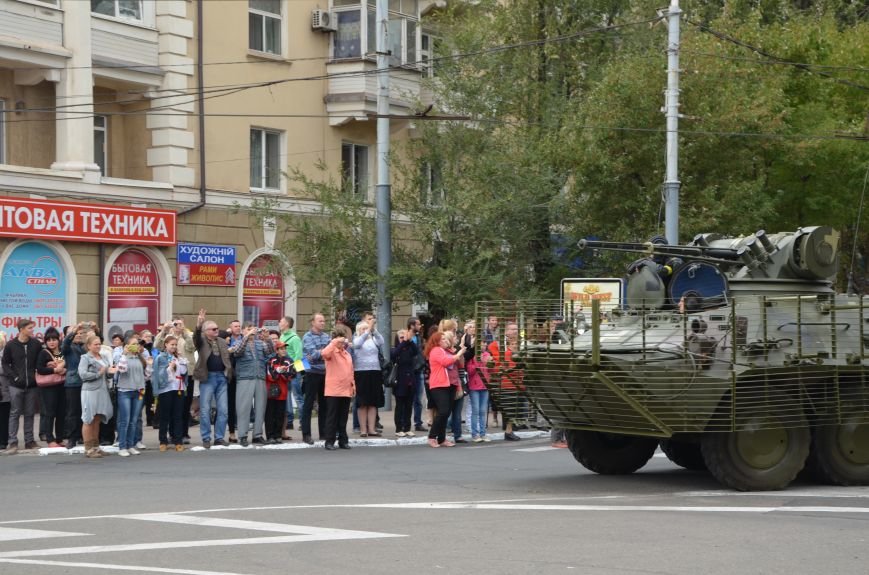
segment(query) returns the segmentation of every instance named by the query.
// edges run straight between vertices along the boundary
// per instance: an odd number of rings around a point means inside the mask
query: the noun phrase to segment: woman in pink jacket
[[[457,369],[455,364],[464,354],[466,348],[462,345],[456,354],[452,354],[449,350],[451,340],[442,332],[438,332],[431,336],[426,345],[425,354],[429,361],[430,371],[429,387],[436,414],[430,429],[428,442],[431,447],[453,447],[454,443],[446,440],[446,424],[451,411],[453,396],[448,369]]]
[[[325,384],[326,412],[325,443],[325,450],[336,450],[335,441],[337,435],[339,449],[350,449],[346,427],[351,400],[355,393],[354,372],[352,358],[348,350],[351,344],[344,331],[336,329],[331,332],[332,341],[320,352],[326,367]]]

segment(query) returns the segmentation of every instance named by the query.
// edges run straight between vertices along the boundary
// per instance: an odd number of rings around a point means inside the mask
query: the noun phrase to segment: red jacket
[[[275,356],[268,360],[267,365],[266,376],[267,388],[275,385],[279,386],[281,391],[279,397],[274,397],[267,394],[268,399],[286,401],[288,394],[288,387],[291,381],[296,375],[292,359],[288,357],[283,357]]]
[[[500,385],[501,389],[508,390],[524,390],[523,380],[524,378],[524,372],[517,368],[517,364],[512,360],[512,351],[507,347],[502,355],[497,342],[494,341],[489,344],[488,350],[491,355],[494,364],[493,368],[490,372],[492,385]]]

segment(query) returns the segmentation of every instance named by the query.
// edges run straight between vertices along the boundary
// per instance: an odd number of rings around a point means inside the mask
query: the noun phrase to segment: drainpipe
[[[189,213],[203,207],[206,203],[206,173],[205,150],[204,74],[203,57],[203,36],[204,32],[203,17],[203,6],[204,0],[197,0],[197,60],[196,71],[198,88],[197,93],[199,101],[198,112],[199,160],[200,183],[199,188],[200,198],[197,204],[178,212],[178,216]]]
[[[98,243],[98,258],[99,263],[98,268],[99,279],[98,290],[99,305],[98,306],[98,320],[97,324],[104,338],[107,334],[105,332],[105,324],[104,309],[107,309],[106,294],[106,274],[105,265],[106,261],[105,256],[105,243]],[[70,325],[74,325],[76,318],[71,318],[74,322]]]

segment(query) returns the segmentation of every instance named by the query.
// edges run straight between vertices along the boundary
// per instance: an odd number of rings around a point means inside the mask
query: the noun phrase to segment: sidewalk
[[[395,433],[394,412],[381,410],[379,412],[383,428],[381,437],[362,438],[352,432],[352,413],[348,419],[348,432],[351,447],[388,447],[422,445],[427,443],[428,432],[415,431],[416,436],[409,438],[398,438]],[[234,450],[289,450],[323,448],[324,441],[316,440],[313,446],[302,442],[298,419],[295,419],[295,430],[288,430],[288,434],[293,440],[274,445],[262,445],[243,447],[237,444],[231,444],[227,446],[213,446],[208,450],[202,447],[198,425],[192,425],[189,429],[191,441],[186,451],[195,452]],[[84,454],[83,445],[70,450],[63,448],[48,448],[40,441],[41,448],[34,450],[19,450],[19,454],[27,454],[44,456],[57,455]],[[143,442],[149,450],[157,451],[159,445],[158,430],[146,425],[143,430]],[[496,424],[494,419],[490,413],[487,429],[487,436],[494,441],[504,441],[504,436],[500,424]],[[549,437],[549,432],[532,429],[525,431],[517,431],[516,435],[524,440]],[[104,446],[100,449],[107,454],[117,453],[117,446]],[[473,445],[467,426],[465,424],[462,437],[468,440],[468,445]],[[317,417],[313,417],[311,426],[315,440],[317,437]],[[39,430],[39,416],[37,415],[34,428]],[[448,428],[447,433],[450,439],[452,434]]]

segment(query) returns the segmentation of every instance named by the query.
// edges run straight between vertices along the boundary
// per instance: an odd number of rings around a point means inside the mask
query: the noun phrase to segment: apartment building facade
[[[278,268],[274,246],[287,231],[258,221],[243,209],[257,198],[270,198],[280,213],[313,214],[318,206],[285,177],[289,165],[313,175],[323,162],[332,177],[348,180],[352,191],[372,200],[376,173],[376,101],[374,0],[0,0],[0,318],[0,329],[10,332],[19,317],[34,317],[38,330],[97,318],[107,332],[155,327],[177,312],[191,320],[202,307],[221,323],[237,318],[268,324],[287,314],[303,318],[328,306],[328,285],[297,289],[291,259]],[[391,112],[398,115],[412,114],[418,104],[426,54],[420,20],[431,5],[424,0],[390,0]],[[401,119],[392,123],[392,140],[411,137],[412,123]]]

